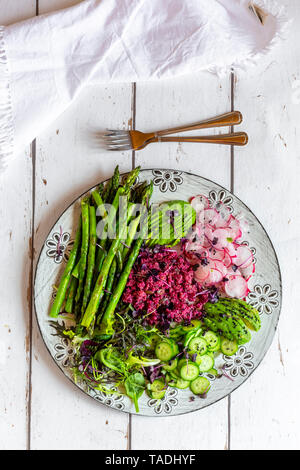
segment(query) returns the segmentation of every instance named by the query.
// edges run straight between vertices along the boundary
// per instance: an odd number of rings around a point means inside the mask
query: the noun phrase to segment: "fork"
[[[108,150],[115,151],[140,150],[144,148],[149,144],[155,142],[192,142],[211,143],[242,146],[247,144],[248,140],[248,135],[244,132],[216,135],[192,137],[166,137],[167,135],[182,132],[207,128],[237,125],[241,123],[243,119],[242,114],[238,111],[233,111],[222,115],[187,126],[182,126],[155,132],[149,133],[145,133],[134,130],[126,131],[109,129],[100,136],[104,146]]]

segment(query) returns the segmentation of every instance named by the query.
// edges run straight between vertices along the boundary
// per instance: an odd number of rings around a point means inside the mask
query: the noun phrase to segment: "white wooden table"
[[[242,74],[219,79],[207,73],[194,74],[187,78],[152,84],[100,86],[88,87],[74,104],[10,166],[5,174],[0,176],[0,243],[2,250],[0,269],[0,449],[290,449],[300,448],[299,362],[300,342],[300,316],[297,308],[300,303],[299,266],[300,240],[300,206],[299,202],[300,156],[298,120],[300,113],[300,5],[298,0],[283,0],[294,20],[289,38],[255,67]],[[123,171],[130,170],[133,164],[149,167],[173,168],[191,171],[213,180],[230,189],[250,207],[262,222],[270,235],[278,254],[283,276],[284,303],[280,323],[273,344],[262,364],[249,380],[230,397],[199,412],[172,418],[157,418],[131,417],[98,404],[83,394],[67,380],[55,365],[45,348],[37,327],[31,299],[32,283],[37,256],[49,229],[63,209],[79,194],[110,174],[117,163]],[[91,143],[90,132],[96,128],[127,128],[134,125],[144,131],[188,123],[230,110],[233,105],[244,114],[244,128],[250,135],[249,146],[232,151],[228,147],[188,144],[156,144],[134,155],[130,152],[114,155],[101,151]],[[76,3],[71,0],[0,0],[0,23],[4,24]]]

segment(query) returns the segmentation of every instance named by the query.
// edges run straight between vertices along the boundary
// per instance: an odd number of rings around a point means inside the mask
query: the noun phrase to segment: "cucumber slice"
[[[214,361],[215,355],[215,353],[211,351],[208,350],[206,354],[206,355],[210,356]]]
[[[202,332],[202,328],[200,327],[199,327],[195,329],[186,334],[184,342],[184,346],[185,348],[188,347],[192,339],[200,336]]]
[[[208,369],[207,374],[217,377],[216,376],[220,375],[219,374],[217,370],[218,369],[213,368],[209,370]]]
[[[169,342],[170,346],[171,345],[173,352],[173,357],[177,355],[179,352],[179,348],[176,342],[170,339]]]
[[[159,343],[158,343],[155,349],[155,353],[158,359],[159,359],[163,362],[167,362],[171,360],[175,354],[173,349],[172,344],[169,343],[171,342],[163,341]]]
[[[206,354],[201,356],[201,361],[199,365],[199,371],[202,372],[206,372],[214,367],[214,360],[210,355]]]
[[[155,379],[148,390],[148,393],[151,398],[156,399],[162,399],[164,396],[166,392],[166,388],[164,382],[158,379]]]
[[[199,369],[198,365],[194,363],[189,361],[188,364],[182,366],[180,370],[180,375],[183,380],[189,381],[193,380],[197,377],[199,376]]]
[[[195,352],[201,355],[205,354],[207,350],[207,344],[206,340],[202,337],[194,337],[189,343],[189,350],[193,352]]]
[[[220,338],[217,334],[210,330],[207,331],[207,332],[203,334],[203,338],[204,338],[210,351],[217,351],[220,347]]]
[[[178,378],[176,382],[175,383],[175,387],[179,389],[185,389],[189,387],[190,383],[190,382],[181,378]]]
[[[210,383],[208,379],[204,377],[199,377],[197,378],[191,382],[190,387],[191,391],[195,394],[198,395],[202,395],[206,393],[210,388]]]
[[[235,354],[238,350],[238,345],[236,341],[231,341],[226,338],[223,338],[221,341],[221,350],[224,355],[231,356]]]
[[[148,337],[149,345],[149,349],[150,349],[154,350],[158,343],[162,341],[161,340],[160,336],[155,333],[151,333]]]
[[[195,319],[196,320],[192,320],[191,324],[188,326],[183,326],[182,329],[184,332],[189,332],[202,325],[202,324],[201,320],[197,320]]]
[[[177,370],[180,371],[180,370],[183,365],[188,365],[186,364],[190,361],[188,359],[184,358],[183,358],[178,361]]]
[[[163,369],[165,369],[167,371],[172,371],[177,368],[178,363],[178,359],[176,358],[172,360],[171,360],[166,364],[163,365]]]

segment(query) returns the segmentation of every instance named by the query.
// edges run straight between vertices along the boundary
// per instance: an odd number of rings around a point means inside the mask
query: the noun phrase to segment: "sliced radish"
[[[213,231],[213,237],[212,242],[215,249],[223,250],[228,246],[229,242],[229,235],[228,230],[223,228],[220,228]]]
[[[216,260],[223,261],[225,257],[225,251],[223,250],[218,250],[214,248],[210,248],[207,252],[207,256],[212,260]],[[228,261],[231,262],[231,259]]]
[[[253,255],[251,251],[248,246],[244,245],[238,245],[235,250],[236,252],[236,257],[234,263],[240,268],[246,268],[253,263]]]
[[[230,257],[228,253],[225,249],[224,252],[225,253],[223,261],[224,265],[228,268],[232,264],[232,260],[231,255]]]
[[[211,268],[209,274],[209,275],[205,280],[205,284],[208,285],[213,285],[217,284],[221,282],[223,278],[222,272],[215,268]]]
[[[241,276],[232,276],[228,281],[224,283],[224,288],[225,292],[229,297],[242,298],[246,297],[248,293],[248,285],[245,279]]]
[[[231,214],[230,209],[224,203],[220,202],[216,202],[216,203],[212,205],[212,209],[213,207],[218,213],[219,214],[218,223],[222,225],[219,226],[223,226],[227,225],[228,221],[230,220]]]
[[[201,223],[196,223],[196,227],[195,227],[197,235],[199,241],[203,244],[205,237],[205,225],[199,224]]]
[[[195,210],[197,214],[199,212],[210,207],[210,203],[207,197],[201,194],[191,198],[190,203],[191,205]]]
[[[237,266],[233,264],[227,268],[227,277],[231,277],[242,276],[242,274],[240,270]]]
[[[204,282],[209,276],[210,274],[210,270],[209,263],[207,266],[203,266],[201,265],[195,272],[194,276],[197,282],[198,281],[200,283]]]
[[[243,233],[241,228],[240,223],[234,216],[231,216],[229,221],[228,226],[231,230],[231,235],[234,241],[238,239],[242,236]]]
[[[199,222],[206,225],[209,224],[214,227],[215,221],[216,223],[219,217],[219,216],[218,212],[214,209],[208,208],[199,214]]]
[[[214,230],[211,226],[207,224],[205,227],[204,234],[206,239],[210,241],[211,243],[214,238]]]
[[[238,221],[243,234],[249,233],[249,223],[248,221],[243,214],[238,214],[236,217],[236,218]]]
[[[223,262],[215,260],[210,262],[211,267],[218,270],[222,275],[222,278],[226,276],[228,271],[226,266],[225,266]]]
[[[243,268],[241,268],[240,271],[243,277],[248,281],[254,273],[255,271],[255,264],[253,263],[248,266],[249,267]]]
[[[226,251],[228,255],[232,258],[236,258],[236,249],[233,243],[228,243],[227,247],[225,249],[225,253]]]

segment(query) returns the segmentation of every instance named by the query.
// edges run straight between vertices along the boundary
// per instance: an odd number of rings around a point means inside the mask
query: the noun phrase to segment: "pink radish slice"
[[[219,213],[218,223],[223,224],[223,226],[227,225],[231,215],[230,209],[224,203],[220,202],[217,202],[211,206]]]
[[[227,268],[227,277],[231,277],[242,276],[242,274],[240,270],[234,265],[232,265]],[[232,267],[235,266],[234,268]]]
[[[234,243],[238,241],[238,239],[240,239],[242,235],[242,231],[239,229],[233,229],[229,227],[227,228],[228,232],[228,238]]]
[[[226,276],[228,271],[226,266],[220,261],[214,260],[210,262],[210,264],[212,268],[217,270],[222,274],[222,278]]]
[[[233,258],[236,259],[236,249],[233,243],[228,243],[227,248],[226,246],[225,251],[233,260]]]
[[[236,218],[236,219],[239,223],[241,230],[243,234],[249,233],[249,223],[243,214],[242,213],[239,217],[239,214]]]
[[[210,207],[210,203],[208,199],[203,194],[202,196],[201,194],[191,198],[190,203],[191,205],[195,210],[197,214],[199,212]]]
[[[248,266],[249,267],[243,268],[241,268],[240,271],[243,277],[248,281],[254,273],[255,271],[255,264],[253,263]]]
[[[240,298],[240,299],[245,297],[248,293],[248,285],[245,279],[241,276],[232,276],[228,281],[224,283],[224,289],[226,294],[230,297]]]
[[[231,229],[232,233],[232,237],[234,240],[234,241],[241,237],[243,232],[242,231],[240,224],[240,222],[233,216],[232,215],[229,221],[228,226]]]
[[[217,250],[214,248],[210,248],[207,252],[207,256],[212,260],[216,260],[223,261],[225,257],[225,251],[223,250]],[[231,258],[230,261],[231,263]]]
[[[197,223],[196,226],[196,231],[199,242],[203,244],[205,237],[205,226],[199,223]]]
[[[223,261],[224,264],[228,269],[229,265],[230,267],[232,263],[232,259],[226,251],[225,249],[224,251],[225,255]]]
[[[210,225],[206,225],[205,227],[205,231],[204,232],[205,238],[211,242],[212,242],[212,241],[214,237],[214,230]]]
[[[216,249],[222,250],[228,246],[230,237],[227,229],[221,228],[217,229],[213,232],[213,238],[212,242],[214,246],[215,250]]]
[[[207,266],[203,266],[201,265],[195,272],[194,276],[197,282],[201,283],[203,282],[209,277],[210,273],[210,269],[209,264]]]
[[[219,216],[218,212],[214,209],[208,208],[209,209],[205,209],[202,213],[199,214],[199,222],[203,224],[209,224],[213,226],[217,220],[218,220]]]
[[[221,282],[224,276],[222,274],[218,269],[212,268],[211,267],[209,274],[209,275],[205,280],[205,284],[208,285],[212,285],[217,284]]]
[[[250,249],[245,245],[240,245],[236,247],[236,257],[234,261],[235,264],[240,268],[246,268],[253,263],[253,255]]]

